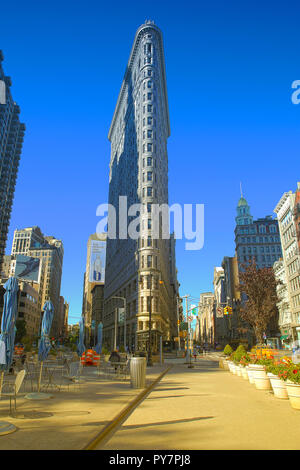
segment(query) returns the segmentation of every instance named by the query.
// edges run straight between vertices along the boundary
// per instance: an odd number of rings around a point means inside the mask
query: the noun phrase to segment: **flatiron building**
[[[124,345],[124,333],[126,337],[126,344],[130,349],[147,350],[148,346],[150,308],[151,310],[152,352],[158,351],[161,336],[164,341],[170,341],[177,333],[176,299],[178,292],[176,273],[173,256],[175,239],[153,238],[151,230],[153,223],[151,209],[152,204],[168,204],[168,167],[167,140],[170,135],[170,128],[163,41],[160,29],[152,21],[147,21],[137,30],[111,124],[108,137],[111,144],[111,153],[109,179],[109,202],[116,210],[116,238],[107,238],[106,269],[106,278],[104,296],[103,340],[105,344],[112,347],[115,333],[116,307],[123,307],[126,300],[126,326],[117,322],[118,345]],[[128,209],[132,204],[143,204],[144,209],[141,214],[138,239],[120,237],[119,214],[119,196],[126,196]],[[113,221],[108,213],[108,228]]]

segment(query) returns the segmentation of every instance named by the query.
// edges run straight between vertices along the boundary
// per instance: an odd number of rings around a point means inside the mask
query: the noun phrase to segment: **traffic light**
[[[225,307],[224,308],[224,315],[231,315],[232,313],[232,308],[231,306],[227,306]]]

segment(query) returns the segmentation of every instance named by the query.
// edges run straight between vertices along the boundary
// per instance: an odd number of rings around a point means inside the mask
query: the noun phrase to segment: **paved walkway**
[[[258,390],[246,380],[218,367],[217,361],[204,358],[197,361],[192,369],[181,363],[174,366],[165,376],[155,389],[132,414],[108,442],[101,448],[118,450],[131,449],[209,450],[224,449],[238,450],[255,449],[300,449],[300,412],[291,408],[288,400],[277,399],[269,392]]]
[[[9,399],[0,399],[0,421],[5,421],[14,424],[18,428],[16,432],[0,436],[0,450],[80,450],[142,391],[138,389],[132,389],[129,381],[111,381],[100,378],[95,374],[96,367],[86,367],[85,372],[85,381],[79,392],[74,390],[57,392],[48,391],[54,396],[50,399],[41,401],[28,400],[24,398],[25,392],[17,398],[17,412],[24,415],[25,419],[15,419],[9,416]],[[147,378],[146,383],[148,387],[167,367],[156,365],[152,368],[147,368]]]
[[[163,366],[156,365],[147,369],[147,385],[151,384],[172,361],[174,365],[138,407],[134,409],[128,418],[97,448],[118,450],[133,449],[168,449],[172,450],[207,449],[300,449],[300,412],[291,408],[289,401],[276,399],[270,392],[260,391],[244,379],[219,368],[216,354],[192,362],[194,367],[190,368],[181,360],[168,359]],[[28,401],[21,396],[18,400],[18,411],[24,413],[26,419],[14,419],[8,416],[8,401],[0,400],[0,420],[7,421],[16,425],[19,429],[11,434],[0,436],[0,450],[15,450],[22,449],[81,450],[115,417],[134,400],[141,391],[132,389],[129,382],[114,382],[101,379],[94,374],[95,368],[86,368],[86,381],[80,392],[76,391],[53,393],[53,398],[45,401]]]

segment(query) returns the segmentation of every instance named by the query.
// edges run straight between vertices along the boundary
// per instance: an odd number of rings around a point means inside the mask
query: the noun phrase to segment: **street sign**
[[[197,306],[195,305],[190,306],[192,307],[192,311],[191,309],[193,315],[197,315],[198,314],[197,310]]]
[[[222,318],[223,316],[223,308],[219,306],[216,310],[217,314],[216,316],[219,318]]]
[[[125,319],[125,309],[123,308],[118,308],[118,320],[119,324],[120,324],[124,323]]]

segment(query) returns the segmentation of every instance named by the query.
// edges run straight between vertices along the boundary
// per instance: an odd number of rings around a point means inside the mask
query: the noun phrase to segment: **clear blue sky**
[[[300,77],[299,45],[300,7],[295,2],[253,1],[219,1],[201,3],[197,1],[113,1],[28,1],[4,2],[1,6],[0,48],[4,51],[4,71],[13,78],[13,97],[21,107],[21,117],[27,127],[16,189],[7,248],[10,253],[14,229],[38,224],[43,232],[62,239],[65,251],[61,293],[70,303],[70,324],[81,315],[83,274],[85,269],[87,239],[95,230],[98,219],[95,213],[97,205],[107,201],[110,148],[107,136],[118,94],[136,30],[146,19],[152,19],[163,30],[164,38],[171,130],[168,148],[169,160],[169,203],[205,203],[205,246],[200,252],[184,251],[184,242],[177,242],[177,262],[182,295],[189,294],[197,298],[201,292],[212,290],[213,266],[219,266],[224,256],[234,256],[234,219],[241,181],[254,218],[270,215],[283,192],[295,188],[299,175],[300,107],[291,103],[291,83]]]

